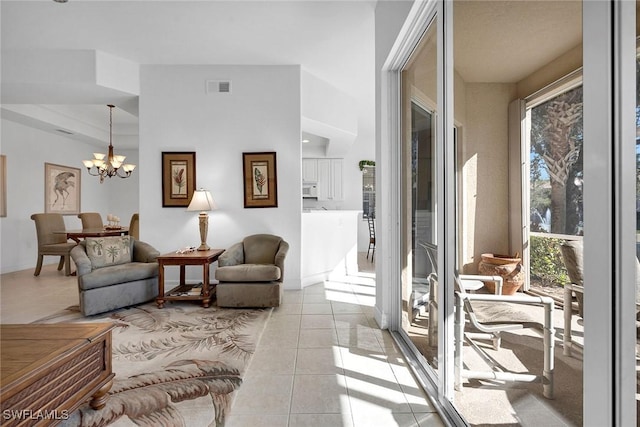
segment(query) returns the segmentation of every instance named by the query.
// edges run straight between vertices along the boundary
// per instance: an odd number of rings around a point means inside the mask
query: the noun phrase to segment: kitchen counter
[[[357,251],[358,221],[362,211],[350,210],[332,210],[310,209],[303,210],[302,221],[302,262],[301,267],[303,287],[336,277],[343,277],[347,274],[357,274]]]

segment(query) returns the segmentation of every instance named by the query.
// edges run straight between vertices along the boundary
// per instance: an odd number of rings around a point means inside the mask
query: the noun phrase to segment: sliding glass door
[[[487,2],[468,1],[432,2],[416,4],[410,14],[411,30],[402,35],[406,43],[389,62],[390,89],[388,142],[382,142],[383,153],[394,152],[390,167],[393,184],[384,200],[398,201],[392,206],[382,204],[382,227],[388,227],[391,249],[389,292],[393,295],[392,329],[445,415],[453,423],[555,425],[635,425],[636,416],[637,373],[636,369],[637,243],[639,128],[637,31],[632,19],[638,4],[611,1]],[[514,295],[490,295],[483,307],[453,306],[466,284],[455,290],[456,277],[481,273],[481,263],[490,257],[516,259],[515,275],[525,277]],[[488,342],[476,334],[471,313],[491,323],[505,316],[527,327],[503,331]],[[484,279],[473,290],[478,300],[493,292]],[[566,246],[572,247],[577,260],[582,257],[582,270],[571,264]],[[516,382],[505,371],[520,373]],[[518,305],[503,310],[502,303]],[[529,276],[538,281],[528,287]],[[540,303],[523,306],[532,299]]]
[[[402,253],[401,257],[402,275],[402,328],[413,348],[434,371],[438,368],[438,305],[437,301],[438,283],[436,279],[437,249],[436,132],[437,91],[436,86],[437,44],[437,24],[433,21],[424,35],[418,47],[402,71],[402,166]]]

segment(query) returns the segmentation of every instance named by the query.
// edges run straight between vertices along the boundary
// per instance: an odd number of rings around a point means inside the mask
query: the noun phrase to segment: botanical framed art
[[[195,179],[196,175],[195,164],[195,152],[162,152],[162,203],[163,207],[188,207],[195,188]]]
[[[77,214],[80,213],[81,191],[81,172],[79,168],[70,167],[66,166],[49,163],[45,163],[45,213],[59,213],[65,215]]]
[[[250,208],[277,207],[277,183],[276,156],[276,152],[257,152],[255,153],[243,153],[244,202],[244,208]]]

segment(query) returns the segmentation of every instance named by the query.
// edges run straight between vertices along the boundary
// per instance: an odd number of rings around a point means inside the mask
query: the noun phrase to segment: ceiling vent
[[[227,80],[206,80],[206,90],[207,94],[214,93],[231,93],[231,81]]]

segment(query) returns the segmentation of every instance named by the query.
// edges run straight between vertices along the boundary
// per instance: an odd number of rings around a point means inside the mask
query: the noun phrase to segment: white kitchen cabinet
[[[332,188],[333,192],[332,197],[333,200],[343,200],[343,159],[331,159],[331,170]]]
[[[318,182],[318,159],[312,158],[303,158],[302,161],[302,178],[303,182]]]
[[[318,192],[318,200],[343,200],[343,187],[342,183],[343,167],[343,159],[317,159]]]

